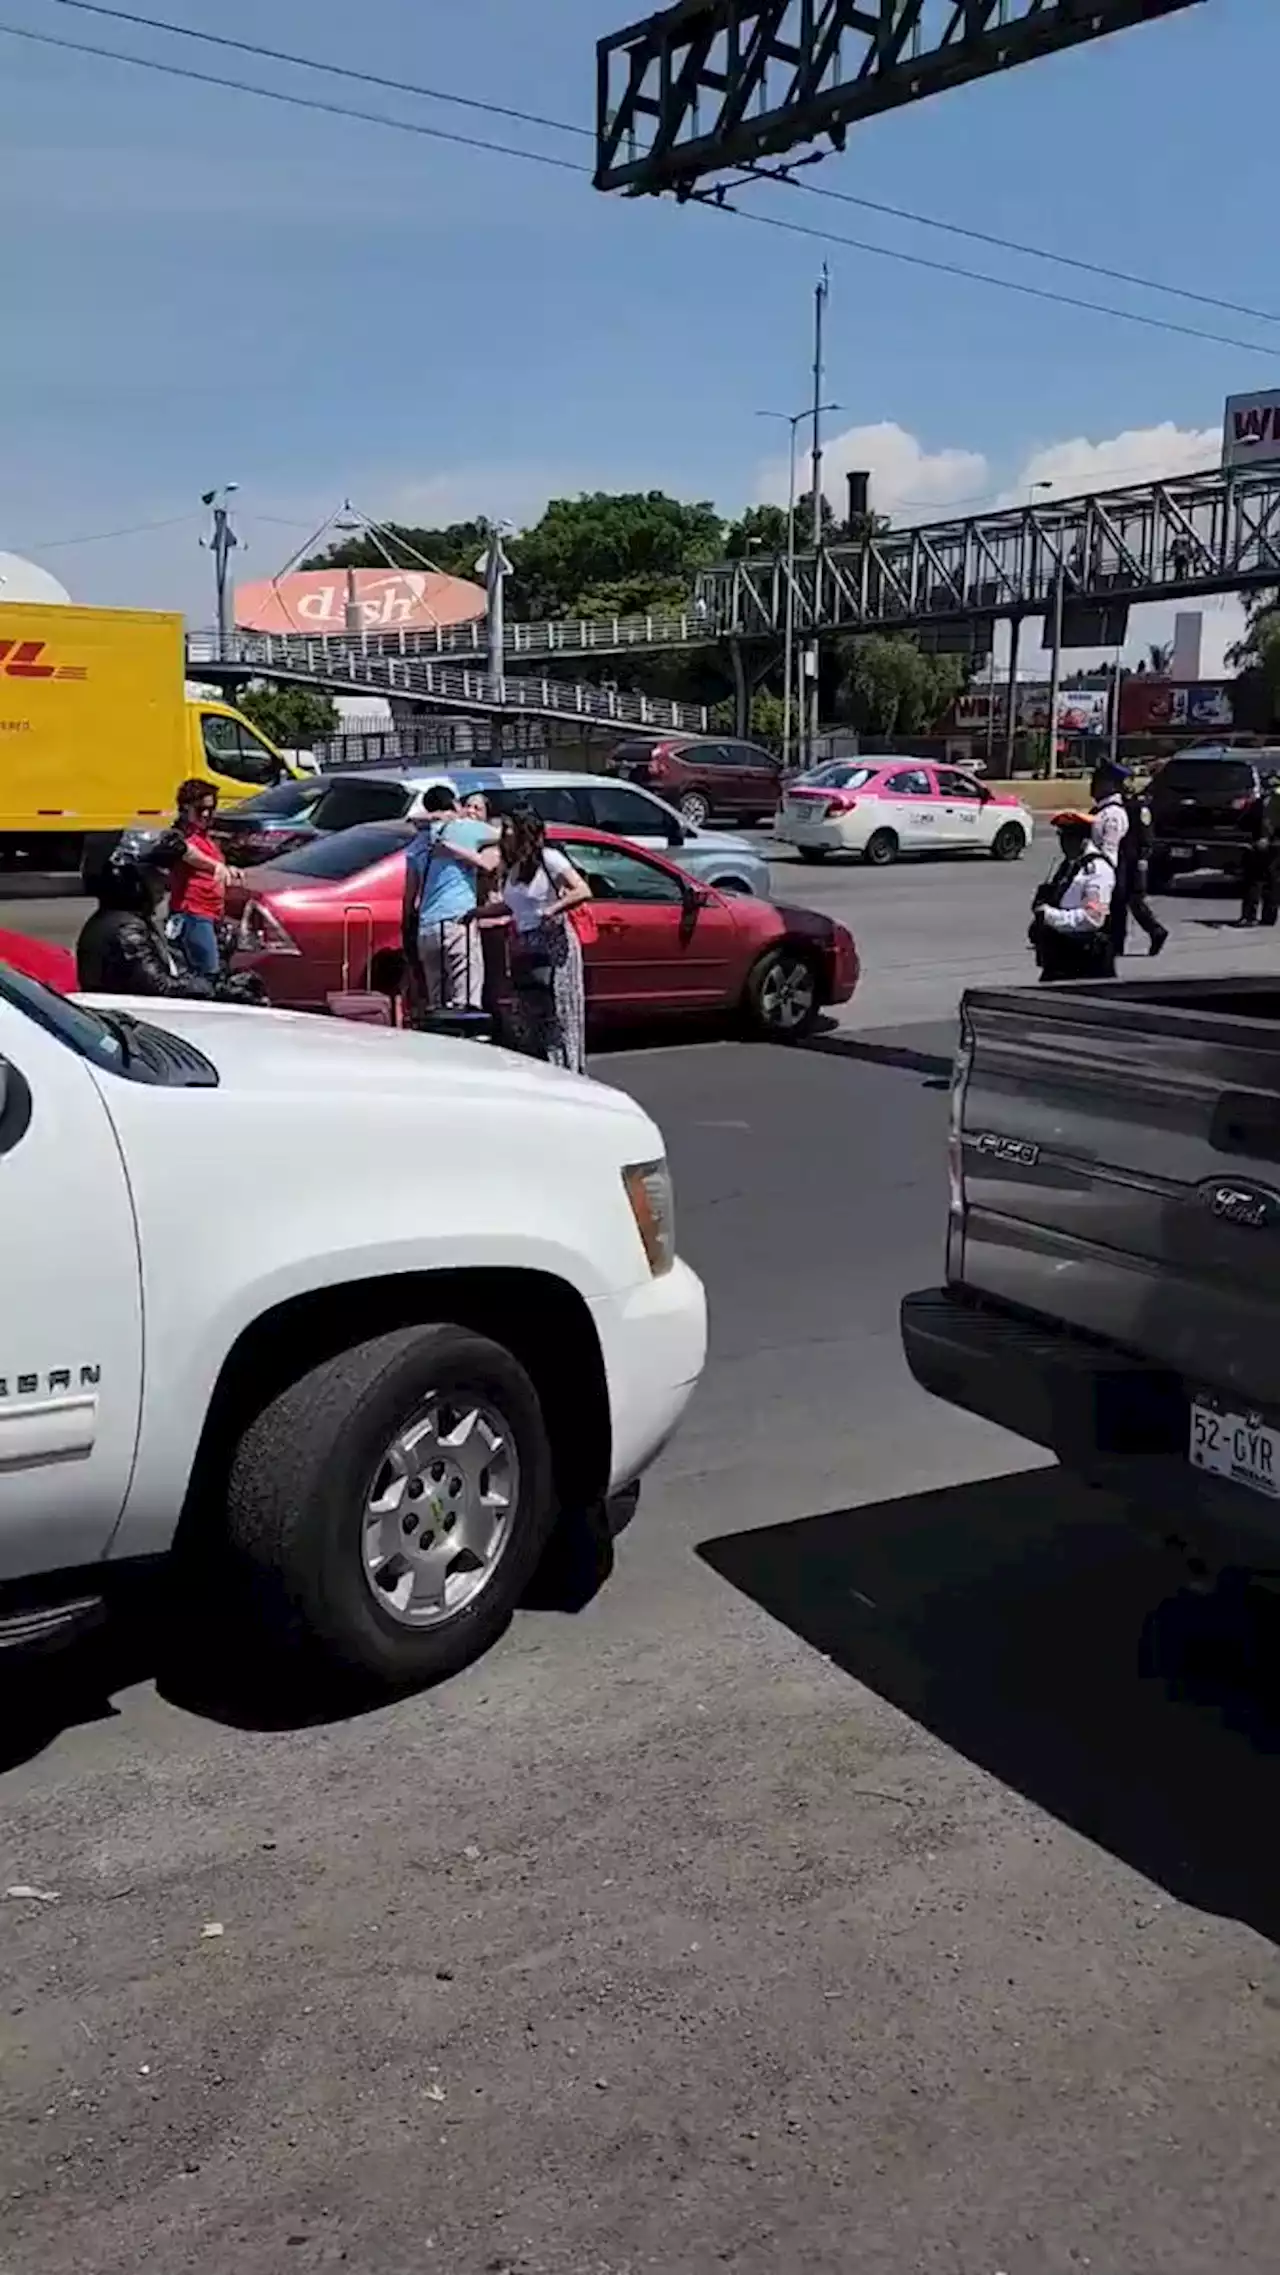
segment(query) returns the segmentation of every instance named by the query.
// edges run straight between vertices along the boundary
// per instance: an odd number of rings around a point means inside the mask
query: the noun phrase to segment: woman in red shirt
[[[170,872],[167,935],[192,970],[214,978],[221,971],[221,959],[217,927],[225,914],[226,884],[239,881],[239,875],[225,864],[218,844],[208,832],[219,796],[215,787],[197,778],[188,778],[178,787],[175,830],[182,843]]]

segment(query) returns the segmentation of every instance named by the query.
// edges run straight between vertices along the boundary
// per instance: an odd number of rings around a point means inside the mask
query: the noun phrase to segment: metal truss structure
[[[220,652],[215,638],[195,634],[187,639],[187,676],[233,689],[252,677],[307,687],[332,694],[374,695],[459,716],[511,717],[516,715],[638,729],[706,732],[708,717],[705,707],[571,681],[521,677],[494,679],[485,672],[421,661],[407,654],[365,652],[357,639],[247,634],[234,638],[234,653]]]
[[[549,659],[670,652],[728,641],[782,638],[791,589],[793,629],[801,636],[835,630],[915,630],[944,642],[948,627],[970,626],[972,649],[996,617],[1028,617],[1052,607],[1059,573],[1067,616],[1115,620],[1128,606],[1280,585],[1280,466],[1254,474],[1213,472],[928,524],[793,558],[754,555],[701,572],[694,605],[682,615],[507,623],[503,677],[442,662],[445,657],[488,657],[485,621],[421,629],[327,635],[235,633],[224,651],[213,633],[192,634],[187,643],[188,674],[235,684],[255,675],[351,693],[394,695],[432,709],[495,716],[518,715],[697,731],[707,723],[704,708],[560,679],[519,677],[519,666]],[[1084,646],[1114,645],[1123,629],[1086,634]]]
[[[842,149],[848,128],[859,121],[1117,31],[1154,21],[1200,0],[677,0],[677,4],[598,41],[596,187],[603,191],[688,194],[711,174],[782,156],[822,137]]]
[[[712,636],[701,607],[680,614],[506,622],[503,641],[504,661],[514,665],[543,662],[553,658],[582,658],[704,646]],[[467,622],[414,629],[319,635],[234,633],[226,660],[253,662],[258,656],[283,662],[293,656],[305,666],[319,650],[329,659],[347,653],[363,658],[390,657],[422,659],[475,657],[489,663],[490,631],[484,616]],[[217,633],[200,632],[189,639],[189,655],[208,661],[219,658]]]
[[[756,637],[780,635],[790,610],[798,637],[829,631],[929,629],[946,624],[1046,614],[1055,606],[1060,579],[1064,606],[1079,622],[1091,613],[1114,629],[1067,639],[1070,646],[1101,646],[1119,640],[1127,606],[1163,600],[1193,601],[1204,596],[1280,584],[1280,465],[1256,474],[1213,472],[939,522],[787,558],[751,558],[703,572],[697,583],[707,623],[717,636]]]

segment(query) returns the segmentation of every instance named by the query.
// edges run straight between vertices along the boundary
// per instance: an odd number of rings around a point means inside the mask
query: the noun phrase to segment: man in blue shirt
[[[480,1008],[483,985],[483,957],[479,931],[474,921],[480,879],[498,866],[498,834],[490,825],[462,816],[453,787],[442,783],[427,791],[417,836],[407,850],[402,932],[405,957],[418,983],[415,991],[429,1008]]]

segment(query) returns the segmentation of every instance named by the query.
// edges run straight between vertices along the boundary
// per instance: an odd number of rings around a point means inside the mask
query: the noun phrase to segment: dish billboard
[[[331,635],[437,629],[483,618],[486,596],[481,586],[440,572],[366,568],[299,571],[239,587],[235,595],[235,622],[242,631]]]
[[[1225,404],[1222,462],[1224,469],[1246,469],[1280,461],[1280,389],[1229,397]]]

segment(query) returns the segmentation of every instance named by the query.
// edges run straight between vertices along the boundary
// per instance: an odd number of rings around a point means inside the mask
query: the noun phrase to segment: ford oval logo
[[[1248,1229],[1269,1229],[1280,1227],[1280,1196],[1265,1188],[1242,1182],[1224,1180],[1207,1184],[1200,1190],[1216,1219]]]

